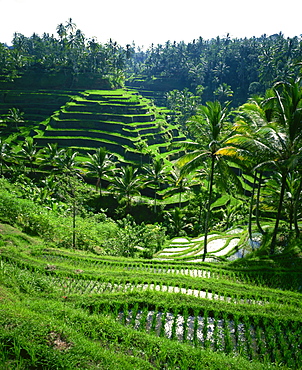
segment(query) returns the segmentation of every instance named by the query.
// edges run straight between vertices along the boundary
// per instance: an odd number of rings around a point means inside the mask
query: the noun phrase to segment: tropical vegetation
[[[11,46],[0,45],[0,369],[123,369],[299,369],[301,364],[302,188],[302,40],[298,37],[284,39],[283,34],[247,39],[218,38],[210,40],[196,39],[189,43],[170,42],[143,50],[133,44],[122,47],[111,39],[104,45],[86,37],[71,20],[57,26],[57,36],[15,34]]]

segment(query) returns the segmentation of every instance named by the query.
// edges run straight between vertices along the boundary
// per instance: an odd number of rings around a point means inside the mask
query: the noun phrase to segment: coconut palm
[[[30,169],[30,173],[34,173],[33,166],[33,165],[36,160],[38,156],[38,151],[37,146],[34,142],[32,138],[26,138],[20,150],[17,155],[20,158],[26,163],[27,161],[29,164]]]
[[[275,146],[276,154],[273,164],[281,174],[281,186],[276,219],[271,244],[271,253],[274,253],[278,229],[279,224],[281,217],[282,208],[286,185],[288,175],[295,170],[302,159],[302,151],[301,147],[302,143],[302,93],[301,80],[299,80],[286,83],[277,83],[274,87],[276,106],[276,113],[275,120],[278,125],[277,130],[273,124],[271,136],[273,135],[277,145]]]
[[[236,119],[234,124],[232,136],[225,142],[225,146],[218,150],[218,154],[225,156],[240,166],[242,172],[246,173],[254,178],[250,200],[250,204],[248,228],[250,238],[252,238],[252,219],[254,204],[255,190],[257,190],[255,210],[257,227],[262,234],[264,233],[259,221],[259,208],[260,194],[263,180],[263,172],[261,168],[255,169],[263,160],[263,155],[259,139],[261,135],[260,130],[268,123],[271,118],[272,108],[272,102],[269,97],[273,96],[269,90],[265,99],[256,96],[247,103],[243,104],[238,110]]]
[[[236,143],[241,149],[248,150],[251,154],[260,160],[254,169],[267,169],[278,174],[280,180],[277,192],[279,196],[277,210],[271,243],[270,251],[273,255],[275,249],[277,234],[282,213],[283,203],[289,175],[298,168],[302,159],[302,90],[300,80],[285,83],[283,82],[278,83],[269,91],[269,95],[263,100],[262,105],[265,108],[262,113],[254,106],[253,108],[258,120],[262,120],[262,123],[252,135],[248,129],[245,133],[235,135],[228,143]],[[297,187],[297,191],[300,192],[300,187]]]
[[[72,228],[72,247],[75,248],[76,246],[76,220],[77,200],[76,193],[75,178],[80,177],[80,172],[78,166],[79,162],[75,159],[79,152],[74,151],[70,148],[64,148],[60,150],[59,155],[56,159],[57,164],[55,169],[58,174],[63,175],[67,178],[67,181],[70,195],[72,199],[72,217],[73,221]]]
[[[148,184],[152,184],[155,186],[154,197],[154,211],[156,214],[157,206],[157,191],[161,189],[161,184],[166,176],[167,171],[166,167],[162,158],[156,157],[152,159],[152,163],[144,167],[146,180],[146,185]]]
[[[56,29],[59,36],[61,40],[61,42],[63,38],[66,37],[67,34],[66,29],[66,28],[61,22],[57,27]]]
[[[17,132],[19,129],[19,124],[24,122],[24,112],[21,112],[18,108],[12,107],[14,108],[9,109],[7,118],[6,119],[7,122],[10,122],[14,124],[16,128]]]
[[[178,167],[174,166],[174,167],[169,174],[166,179],[168,182],[170,186],[166,192],[165,193],[164,198],[166,198],[174,195],[177,194],[179,195],[178,206],[181,210],[182,194],[190,190],[189,182],[188,178],[183,177],[180,172],[180,170]]]
[[[64,148],[59,151],[59,154],[56,158],[56,172],[62,174],[69,176],[79,175],[78,162],[76,159],[78,152],[74,151],[70,148]]]
[[[103,179],[108,179],[108,175],[112,174],[113,164],[113,156],[107,153],[105,148],[99,147],[94,154],[88,153],[89,159],[85,164],[85,166],[88,170],[87,175],[97,178],[96,187],[99,188],[99,193],[101,199],[102,196],[102,183],[101,183]]]
[[[46,167],[50,166],[54,169],[57,165],[59,160],[60,155],[64,152],[64,149],[59,149],[57,143],[48,143],[46,147],[40,150],[38,159],[41,167],[47,166]]]
[[[207,239],[209,228],[214,181],[214,175],[224,175],[219,178],[217,177],[216,181],[228,179],[225,175],[226,170],[228,174],[238,185],[238,180],[235,175],[230,169],[227,163],[221,155],[216,153],[224,144],[227,138],[225,128],[228,116],[228,105],[222,107],[219,101],[213,102],[207,102],[205,106],[201,106],[198,111],[196,116],[193,117],[187,122],[190,133],[196,138],[196,141],[187,141],[182,143],[187,153],[178,160],[177,165],[180,167],[182,176],[204,167],[205,162],[209,162],[208,183],[208,195],[204,231],[204,247],[203,259],[204,261],[207,253]]]
[[[133,196],[140,195],[140,188],[142,187],[142,183],[141,178],[138,174],[138,169],[135,169],[131,166],[127,166],[119,169],[116,172],[111,185],[109,187],[112,191],[116,193],[118,200],[126,199],[126,207],[130,207]]]

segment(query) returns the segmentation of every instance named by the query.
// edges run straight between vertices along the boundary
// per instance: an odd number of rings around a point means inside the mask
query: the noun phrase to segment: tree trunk
[[[259,208],[260,198],[261,188],[261,184],[263,173],[261,170],[259,173],[258,187],[257,191],[256,210],[256,222],[258,229],[263,236],[265,233],[265,232],[262,228],[260,224],[259,217]]]
[[[281,184],[281,189],[279,199],[279,203],[278,208],[275,225],[272,238],[270,250],[270,254],[274,254],[277,236],[278,229],[281,216],[283,201],[285,192],[286,184],[287,172],[283,172],[285,173],[282,173]]]
[[[300,233],[298,222],[298,212],[299,200],[302,188],[302,179],[300,179],[299,188],[298,186],[297,192],[295,198],[294,205],[293,220],[295,229],[295,233],[297,238],[299,237]]]
[[[248,226],[249,239],[250,239],[252,247],[253,250],[254,248],[253,249],[252,231],[252,222],[253,208],[255,189],[257,177],[257,173],[255,173],[254,178],[254,182],[253,182],[251,198],[250,203],[249,215]]]
[[[73,203],[73,223],[72,240],[72,248],[75,249],[76,247],[76,203],[74,198]]]
[[[209,194],[207,208],[205,222],[205,229],[204,242],[204,246],[203,261],[205,261],[205,259],[207,252],[207,241],[208,231],[208,227],[210,216],[212,199],[213,183],[214,178],[214,174],[215,156],[213,155],[212,154],[211,163],[210,181],[209,186]]]

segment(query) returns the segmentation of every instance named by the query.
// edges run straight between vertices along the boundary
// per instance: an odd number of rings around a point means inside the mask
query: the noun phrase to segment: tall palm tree
[[[261,168],[256,169],[259,164],[264,160],[261,144],[259,140],[261,129],[268,123],[271,118],[272,108],[272,102],[270,99],[272,95],[269,90],[265,99],[256,96],[247,103],[243,104],[238,110],[236,119],[234,124],[232,136],[225,142],[225,147],[219,150],[218,153],[227,157],[232,161],[239,165],[243,172],[253,177],[252,193],[250,197],[250,206],[248,227],[250,239],[252,239],[252,219],[254,204],[255,190],[257,190],[255,210],[257,227],[262,234],[264,233],[259,220],[259,207],[260,195],[263,179],[263,172]]]
[[[88,170],[87,175],[97,178],[96,187],[99,188],[99,194],[101,199],[102,195],[102,179],[108,178],[108,175],[112,174],[113,166],[113,156],[108,154],[105,148],[101,147],[96,150],[97,151],[93,154],[88,153],[89,159],[85,164],[85,166]]]
[[[205,162],[209,161],[208,186],[208,195],[204,231],[204,248],[203,259],[204,261],[207,253],[207,239],[209,228],[214,181],[214,173],[221,174],[226,172],[229,168],[225,160],[216,152],[223,146],[226,139],[225,128],[228,116],[228,104],[223,108],[218,100],[213,102],[207,102],[205,106],[201,106],[198,111],[196,116],[192,117],[188,122],[189,130],[196,139],[196,141],[187,141],[182,143],[187,153],[178,160],[177,164],[180,168],[182,177],[203,167]],[[227,172],[237,183],[238,181],[235,175],[231,170]]]
[[[76,24],[73,22],[72,18],[69,18],[67,22],[66,23],[65,29],[71,33],[73,33],[74,32],[76,28]]]
[[[278,229],[282,214],[283,203],[288,179],[288,176],[293,173],[301,162],[302,158],[302,89],[300,80],[288,82],[282,82],[275,84],[261,105],[266,106],[265,115],[260,115],[258,110],[257,112],[258,119],[263,119],[263,124],[259,126],[255,132],[251,135],[249,130],[232,138],[229,142],[236,142],[239,147],[248,150],[253,155],[260,159],[255,169],[268,169],[277,173],[280,180],[278,192],[279,196],[277,210],[270,248],[271,255],[275,252],[275,248]],[[297,187],[297,191],[300,192],[300,187]],[[256,113],[257,108],[253,107]]]
[[[274,87],[276,106],[276,113],[275,120],[279,126],[277,131],[273,127],[273,133],[278,145],[274,164],[277,167],[281,174],[281,186],[276,220],[271,243],[271,253],[274,253],[278,228],[281,216],[283,201],[286,187],[287,175],[296,169],[302,158],[302,151],[301,147],[302,143],[302,94],[301,79],[285,83],[277,83]]]
[[[72,176],[79,175],[78,163],[76,159],[78,152],[74,151],[70,148],[64,148],[59,151],[59,155],[55,158],[56,160],[56,167],[55,171],[58,173],[63,174],[68,176]]]
[[[72,218],[73,222],[72,227],[72,247],[76,249],[76,212],[77,206],[76,191],[75,187],[74,178],[80,177],[80,172],[78,168],[78,161],[75,159],[79,152],[74,151],[70,148],[64,148],[60,150],[59,155],[56,159],[57,164],[56,169],[57,173],[61,174],[66,176],[68,182],[69,190],[72,200]]]
[[[61,42],[63,38],[66,37],[67,34],[66,29],[66,28],[61,22],[57,27],[56,29],[59,36],[61,40]]]

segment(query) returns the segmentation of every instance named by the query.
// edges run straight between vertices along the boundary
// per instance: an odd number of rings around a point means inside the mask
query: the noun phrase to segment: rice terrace
[[[57,36],[47,34],[26,36],[16,32],[11,45],[0,45],[0,370],[145,369],[302,369],[302,82],[302,37],[286,38],[281,34],[243,39],[220,38],[205,40],[200,37],[189,43],[171,41],[142,50],[133,44],[124,47],[111,40],[104,44],[88,38],[70,21],[57,26]]]

